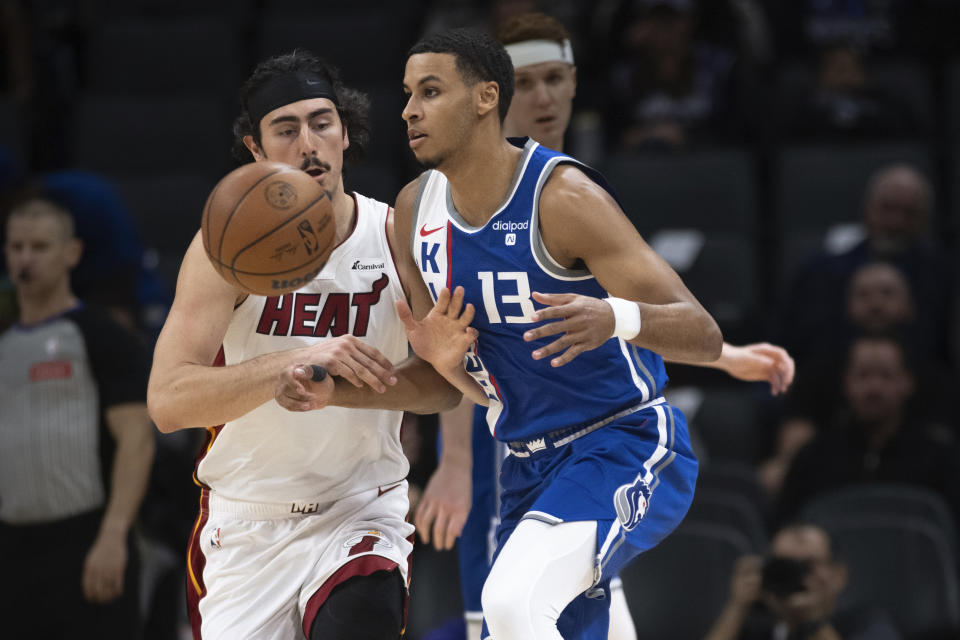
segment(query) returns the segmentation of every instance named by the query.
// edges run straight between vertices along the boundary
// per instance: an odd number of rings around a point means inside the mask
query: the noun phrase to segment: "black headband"
[[[330,100],[339,108],[338,100],[331,84],[322,76],[313,72],[301,71],[293,71],[273,78],[269,80],[250,95],[246,101],[246,106],[250,119],[251,125],[257,130],[263,117],[273,110],[285,105],[305,99],[316,98],[326,98]]]

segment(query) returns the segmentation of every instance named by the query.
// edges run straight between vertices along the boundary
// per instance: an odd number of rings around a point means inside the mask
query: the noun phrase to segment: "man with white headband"
[[[489,436],[482,407],[476,409],[467,397],[456,409],[441,414],[443,445],[438,468],[428,484],[415,515],[415,524],[425,542],[432,540],[439,550],[452,548],[457,537],[461,537],[458,547],[462,596],[464,605],[468,640],[480,640],[482,622],[481,593],[495,545],[494,532],[499,521],[499,467],[506,453],[503,445]],[[541,13],[527,13],[515,17],[502,24],[498,36],[514,64],[515,92],[503,125],[507,137],[530,137],[549,148],[563,151],[564,135],[571,119],[573,98],[576,92],[577,76],[569,33],[560,21]],[[755,344],[738,347],[724,343],[721,358],[708,366],[721,369],[741,380],[768,380],[774,394],[784,392],[793,378],[793,361],[784,349],[766,344]],[[609,640],[633,640],[637,637],[620,581],[614,578],[609,589],[611,599]]]

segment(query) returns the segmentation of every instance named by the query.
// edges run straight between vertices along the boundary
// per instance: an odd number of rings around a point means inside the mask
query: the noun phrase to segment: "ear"
[[[492,110],[497,110],[499,105],[499,87],[497,83],[492,81],[478,83],[478,94],[477,111],[479,116],[483,117]]]
[[[341,121],[341,125],[343,130],[343,150],[349,149],[350,143],[347,125]]]
[[[242,138],[244,144],[253,156],[256,161],[261,161],[266,157],[261,148],[256,143],[251,135],[247,135]]]
[[[83,253],[83,243],[81,239],[75,237],[68,240],[67,253],[66,255],[68,267],[72,270],[78,265]]]
[[[848,568],[846,564],[841,562],[834,562],[831,567],[831,581],[834,592],[839,594],[846,587],[848,579]]]
[[[577,67],[572,65],[571,70],[571,77],[573,84],[573,96],[577,95],[576,94],[577,84]]]

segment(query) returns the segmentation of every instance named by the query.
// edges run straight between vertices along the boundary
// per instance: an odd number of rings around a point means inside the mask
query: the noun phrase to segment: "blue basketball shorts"
[[[501,522],[496,533],[497,554],[521,519],[534,518],[550,523],[593,520],[598,524],[593,586],[568,605],[557,623],[562,637],[584,640],[605,640],[608,626],[609,582],[632,558],[656,545],[679,525],[692,502],[698,466],[690,445],[685,417],[679,410],[659,399],[615,419],[574,439],[567,433],[554,443],[549,436],[524,443],[509,443],[512,453],[502,462]]]

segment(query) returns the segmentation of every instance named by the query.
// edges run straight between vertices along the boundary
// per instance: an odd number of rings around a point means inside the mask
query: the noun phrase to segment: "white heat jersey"
[[[197,479],[225,498],[262,503],[290,503],[307,508],[376,487],[396,483],[406,477],[409,467],[398,440],[402,412],[331,407],[309,412],[290,412],[271,400],[242,417],[210,430],[211,440],[196,469]],[[346,240],[336,247],[316,279],[296,292],[279,297],[250,296],[237,307],[223,341],[223,363],[230,366],[263,354],[301,347],[350,333],[382,352],[394,364],[409,355],[404,328],[396,313],[395,305],[404,295],[386,236],[387,205],[355,193],[357,213],[356,228]]]

